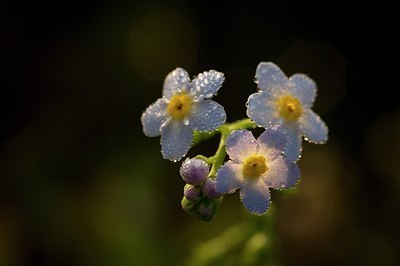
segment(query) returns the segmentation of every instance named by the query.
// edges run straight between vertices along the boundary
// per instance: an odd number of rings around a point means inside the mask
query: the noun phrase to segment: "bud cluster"
[[[213,219],[222,200],[221,194],[216,192],[216,181],[207,175],[209,175],[209,165],[203,160],[194,158],[192,159],[186,159],[182,164],[180,170],[180,174],[183,180],[187,183],[184,188],[184,196],[181,202],[182,208],[189,213],[197,217],[203,221],[209,221]]]

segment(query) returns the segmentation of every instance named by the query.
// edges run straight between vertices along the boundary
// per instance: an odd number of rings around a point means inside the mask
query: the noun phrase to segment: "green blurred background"
[[[224,3],[195,1],[168,2],[162,1],[70,1],[66,2],[0,1],[0,126],[0,266],[43,265],[194,265],[193,252],[202,243],[218,236],[231,226],[247,220],[237,194],[226,197],[219,214],[212,223],[202,223],[180,209],[183,183],[178,174],[180,164],[162,160],[158,138],[147,138],[142,133],[140,117],[146,107],[160,97],[164,76],[179,65],[193,75],[211,68],[224,72],[227,79],[215,100],[224,106],[230,122],[245,117],[245,101],[256,89],[253,79],[256,66],[261,61],[274,61],[289,75],[299,72],[309,74],[318,84],[318,95],[314,110],[320,114],[330,128],[329,143],[321,146],[305,144],[301,161],[302,179],[294,193],[272,193],[278,240],[281,265],[400,265],[400,155],[399,61],[400,53],[399,10],[391,7],[383,8],[365,4],[354,7],[322,2],[316,5],[282,3],[279,7],[264,0],[263,4],[234,1]],[[214,265],[260,265],[262,263],[239,257],[245,248],[240,247],[212,261]],[[201,153],[209,156],[215,152],[218,139],[212,140],[191,150],[189,156]],[[256,244],[268,240],[261,238]]]

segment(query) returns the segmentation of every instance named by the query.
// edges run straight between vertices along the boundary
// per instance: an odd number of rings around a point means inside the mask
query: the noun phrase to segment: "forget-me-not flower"
[[[294,161],[299,159],[302,148],[302,135],[310,142],[319,144],[327,141],[328,137],[328,128],[318,115],[311,110],[313,104],[316,97],[316,86],[315,82],[304,74],[295,74],[288,78],[281,70],[278,66],[270,62],[261,62],[256,69],[256,82],[260,91],[249,96],[247,104],[247,115],[258,125],[266,128],[271,125],[282,125],[288,132],[288,145],[284,152],[287,157]]]
[[[181,68],[177,68],[168,74],[164,82],[163,91],[163,97],[148,107],[142,115],[141,120],[143,127],[144,134],[150,137],[161,136],[161,151],[164,158],[175,161],[180,160],[188,151],[191,145],[193,138],[193,130],[204,132],[213,131],[226,121],[226,115],[224,109],[220,104],[208,99],[217,93],[224,80],[223,73],[212,70],[201,73],[191,81],[187,72]]]
[[[256,140],[250,131],[246,130],[237,130],[232,132],[226,143],[226,151],[231,159],[217,171],[216,182],[216,191],[223,194],[228,193],[233,193],[236,189],[240,188],[240,197],[244,205],[250,212],[258,215],[262,215],[268,210],[270,203],[270,199],[269,188],[274,188],[281,189],[293,187],[300,178],[300,171],[298,167],[295,163],[281,155],[287,144],[287,133],[280,125],[267,128]]]

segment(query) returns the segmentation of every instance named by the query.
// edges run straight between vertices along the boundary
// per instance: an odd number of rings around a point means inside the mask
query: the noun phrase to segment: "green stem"
[[[212,165],[211,170],[209,175],[211,178],[215,178],[217,170],[219,169],[225,159],[226,155],[226,149],[225,151],[226,141],[231,131],[226,127],[221,126],[218,130],[220,131],[221,135],[220,142],[217,150],[215,154],[215,155],[208,159],[212,162]]]
[[[226,144],[226,141],[230,134],[233,130],[244,129],[254,128],[257,126],[249,119],[243,119],[232,123],[228,123],[220,126],[217,130],[221,135],[220,142],[217,150],[214,156],[210,157],[207,161],[212,164],[211,170],[209,175],[211,178],[215,178],[218,169],[220,168],[226,157],[226,152],[225,148]]]
[[[229,128],[230,131],[234,130],[243,129],[249,129],[256,128],[256,124],[249,119],[247,118],[245,119],[239,120],[235,122],[231,123],[224,124]],[[224,126],[223,124],[222,126]]]

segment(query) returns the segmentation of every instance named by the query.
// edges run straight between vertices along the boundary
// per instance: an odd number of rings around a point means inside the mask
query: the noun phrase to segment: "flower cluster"
[[[181,68],[176,69],[167,75],[164,83],[163,96],[147,108],[141,118],[144,134],[151,137],[161,136],[161,151],[164,158],[174,161],[178,161],[185,156],[193,143],[194,133],[204,141],[212,134],[202,134],[213,132],[221,134],[220,146],[214,156],[207,157],[199,155],[182,163],[180,173],[186,184],[184,188],[184,196],[181,203],[184,210],[204,221],[210,221],[215,215],[222,201],[222,195],[232,193],[239,189],[241,201],[251,214],[262,215],[267,211],[270,205],[270,188],[277,189],[293,188],[300,178],[300,171],[296,163],[301,156],[303,136],[309,142],[321,144],[327,141],[328,129],[324,122],[311,109],[316,97],[316,83],[304,74],[295,74],[288,78],[273,62],[261,62],[256,69],[255,79],[259,91],[249,96],[246,106],[248,119],[241,120],[233,123],[225,123],[226,115],[223,107],[210,99],[220,88],[224,80],[223,73],[212,70],[200,74],[191,81],[186,71]],[[250,130],[256,126],[262,127],[266,130],[256,139]],[[224,159],[229,154],[229,161]]]

